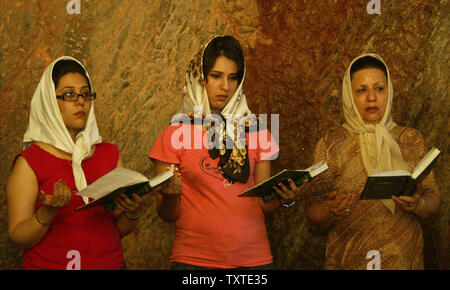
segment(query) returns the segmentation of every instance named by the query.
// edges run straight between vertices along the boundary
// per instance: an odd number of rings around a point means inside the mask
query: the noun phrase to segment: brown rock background
[[[363,52],[376,52],[385,58],[392,76],[395,95],[393,111],[395,121],[402,125],[416,128],[424,135],[427,146],[437,146],[443,153],[435,171],[442,192],[443,202],[440,214],[424,221],[426,269],[450,269],[448,225],[449,203],[449,112],[448,88],[450,7],[447,0],[399,1],[382,1],[381,15],[368,15],[365,8],[368,1],[307,1],[203,0],[181,1],[152,0],[142,1],[103,1],[81,0],[81,15],[69,15],[66,10],[67,1],[20,1],[0,1],[0,223],[0,269],[16,269],[20,267],[21,252],[8,240],[5,195],[6,181],[14,156],[21,151],[21,140],[26,129],[31,98],[44,69],[52,60],[62,55],[74,56],[84,63],[91,75],[94,88],[99,97],[94,106],[102,138],[119,146],[125,166],[151,176],[154,168],[146,157],[160,131],[166,126],[181,100],[184,72],[193,54],[214,34],[231,34],[240,39],[246,49],[247,73],[245,91],[253,113],[280,114],[280,158],[273,162],[273,172],[286,168],[302,168],[308,166],[315,144],[329,126],[342,122],[340,95],[342,77],[349,62]],[[280,211],[266,217],[276,269],[320,269],[323,265],[325,234],[313,230],[306,224],[302,206]],[[174,227],[161,221],[154,209],[152,198],[136,231],[122,240],[129,269],[167,269]]]

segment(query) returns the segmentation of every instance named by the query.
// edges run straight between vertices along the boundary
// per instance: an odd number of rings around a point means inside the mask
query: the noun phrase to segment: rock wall
[[[71,55],[82,61],[88,69],[98,96],[95,107],[100,132],[104,140],[118,145],[125,166],[151,176],[155,171],[147,156],[159,132],[165,127],[180,103],[184,74],[190,59],[199,48],[215,34],[231,34],[240,39],[245,48],[247,67],[245,90],[251,110],[258,114],[280,114],[280,156],[273,164],[273,172],[286,168],[308,167],[315,144],[329,126],[342,123],[340,93],[343,74],[350,61],[363,52],[376,52],[385,58],[392,76],[395,95],[393,109],[394,119],[399,124],[416,128],[423,133],[427,147],[437,146],[443,153],[435,171],[444,198],[440,215],[424,221],[426,268],[450,268],[448,226],[449,156],[448,137],[449,101],[447,97],[449,80],[449,4],[447,0],[402,1],[381,1],[381,14],[369,15],[366,10],[367,1],[309,1],[203,0],[181,1],[152,0],[142,1],[103,1],[81,0],[81,14],[69,15],[66,10],[67,1],[19,1],[0,1],[0,158],[0,269],[15,269],[20,267],[21,252],[8,240],[5,190],[8,173],[15,155],[21,151],[21,140],[26,129],[31,98],[45,67],[54,59],[62,55]],[[280,211],[266,217],[276,269],[320,269],[323,265],[325,234],[311,230],[306,223],[302,206]],[[128,269],[166,269],[174,231],[173,225],[162,222],[155,211],[154,199],[150,199],[136,231],[122,240]]]

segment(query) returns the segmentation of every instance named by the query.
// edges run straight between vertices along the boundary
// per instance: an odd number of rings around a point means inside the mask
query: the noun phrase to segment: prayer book
[[[288,179],[292,179],[296,186],[301,186],[305,179],[311,180],[312,179],[329,168],[327,164],[323,160],[317,163],[306,169],[300,170],[289,170],[285,169],[272,177],[261,183],[243,192],[239,197],[261,197],[264,202],[268,202],[275,198],[280,198],[279,194],[273,189],[274,186],[278,186],[278,184],[283,183],[286,187],[290,189],[290,185]]]
[[[369,176],[359,199],[365,200],[372,199],[391,199],[392,196],[400,196],[398,195],[411,196],[415,191],[417,186],[431,171],[435,164],[441,152],[437,148],[433,147],[419,163],[415,168],[412,174],[405,170],[397,170],[377,173]]]
[[[88,186],[77,193],[77,195],[91,198],[94,200],[76,209],[76,211],[90,207],[102,205],[106,210],[110,210],[114,209],[114,204],[113,199],[119,195],[124,194],[131,198],[133,192],[141,196],[149,193],[157,186],[167,181],[174,176],[173,171],[169,170],[154,177],[150,180],[138,172],[128,169],[118,167],[103,176]]]

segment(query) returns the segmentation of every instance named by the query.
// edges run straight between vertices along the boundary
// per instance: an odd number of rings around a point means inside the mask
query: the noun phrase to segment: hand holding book
[[[287,207],[293,206],[295,204],[294,197],[298,195],[299,191],[300,193],[306,185],[308,181],[309,180],[305,180],[298,188],[297,186],[292,179],[288,178],[290,179],[287,180],[289,184],[289,188],[282,183],[279,183],[278,186],[274,186],[273,188],[277,194],[281,197],[280,202],[282,206]]]
[[[126,195],[130,199],[134,193],[140,196],[146,195],[150,192],[156,192],[156,189],[160,188],[159,185],[169,180],[174,175],[172,171],[168,171],[156,176],[149,180],[144,176],[137,172],[123,168],[116,168],[76,194],[80,196],[84,196],[94,199],[91,202],[75,210],[79,210],[94,206],[103,205],[106,211],[114,209],[114,205],[113,201],[117,196]]]
[[[321,161],[306,169],[300,170],[288,170],[286,169],[282,171],[261,183],[256,185],[240,194],[239,197],[261,197],[264,202],[268,202],[275,198],[280,198],[279,193],[275,190],[275,186],[279,186],[284,185],[285,187],[290,189],[292,187],[288,181],[290,178],[294,183],[296,188],[301,186],[306,180],[310,180],[324,171],[328,169],[328,165],[325,162]]]
[[[115,216],[125,213],[127,217],[133,217],[140,216],[143,212],[144,202],[148,199],[149,195],[144,195],[141,197],[134,192],[130,197],[126,194],[122,194],[118,196],[113,199],[115,207],[114,208],[115,212]],[[157,191],[157,188],[153,189]]]
[[[416,193],[411,196],[403,196],[403,195],[396,197],[398,196],[392,196],[392,198],[396,204],[397,204],[406,211],[409,212],[415,212],[416,210],[419,206],[421,201],[423,202],[423,198],[422,200],[420,194]]]

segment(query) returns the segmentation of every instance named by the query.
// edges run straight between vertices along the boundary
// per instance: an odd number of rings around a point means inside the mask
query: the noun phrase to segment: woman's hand
[[[292,179],[288,179],[289,185],[290,185],[290,189],[287,188],[283,183],[279,183],[277,188],[277,186],[272,187],[274,188],[274,189],[281,197],[280,201],[282,205],[293,205],[296,194],[297,195],[301,192],[308,182],[308,180],[305,180],[300,187],[297,187]]]
[[[135,193],[132,194],[132,199],[128,198],[128,196],[124,194],[122,194],[118,196],[114,199],[114,202],[116,206],[116,213],[114,214],[118,215],[123,212],[125,212],[126,216],[131,217],[136,217],[142,214],[145,200],[147,199],[149,195],[145,195],[144,197],[141,197]]]
[[[174,177],[168,182],[162,185],[162,189],[159,192],[165,197],[176,197],[182,194],[182,184],[180,175],[178,167],[173,164],[171,166],[166,167],[166,170],[170,170],[174,172]]]
[[[55,182],[54,186],[53,195],[50,195],[46,194],[42,189],[39,195],[39,202],[43,205],[53,208],[60,208],[66,206],[70,201],[72,197],[70,188],[67,186],[66,182],[60,179],[56,182]]]
[[[420,199],[420,194],[417,193],[411,196],[401,196],[403,195],[396,197],[397,196],[392,196],[392,198],[396,204],[404,210],[408,212],[413,212],[418,208]]]
[[[330,213],[330,215],[337,217],[341,217],[350,213],[351,209],[355,206],[358,200],[355,194],[349,193],[342,194],[338,194],[335,192],[331,192],[329,195],[327,202],[327,206]]]

